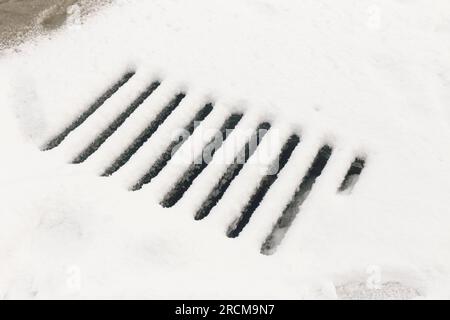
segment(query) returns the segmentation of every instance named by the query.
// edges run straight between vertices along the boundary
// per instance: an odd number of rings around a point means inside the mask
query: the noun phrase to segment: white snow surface
[[[180,0],[124,1],[113,3],[79,25],[68,25],[54,33],[42,35],[15,49],[0,51],[0,260],[0,299],[25,298],[337,298],[336,287],[351,283],[367,281],[377,265],[382,283],[399,283],[418,292],[420,298],[450,298],[450,58],[450,3],[446,0],[339,0],[226,0]],[[241,235],[233,240],[224,236],[229,224],[233,222],[260,180],[261,166],[246,165],[223,198],[206,219],[194,222],[194,213],[226,166],[218,160],[233,145],[228,140],[208,167],[174,208],[164,210],[158,203],[188,164],[173,160],[161,174],[139,192],[126,191],[168,144],[173,132],[211,99],[216,108],[180,151],[201,150],[204,133],[220,126],[224,118],[236,109],[246,113],[238,128],[251,129],[261,120],[271,120],[271,133],[282,140],[295,131],[303,139]],[[333,145],[333,155],[275,254],[265,257],[259,249],[323,143]],[[97,176],[176,93],[185,89],[187,98],[159,130],[117,174],[108,179]],[[162,80],[162,85],[89,160],[81,165],[67,164],[146,86],[155,79]],[[41,152],[39,148],[64,128],[127,70],[136,70],[136,75],[65,141],[53,151]],[[338,188],[354,156],[363,155],[368,159],[361,177],[350,194],[337,194]],[[274,149],[265,137],[260,149]]]

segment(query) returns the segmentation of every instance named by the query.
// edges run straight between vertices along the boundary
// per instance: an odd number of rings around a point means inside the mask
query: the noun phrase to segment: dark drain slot
[[[270,128],[270,123],[264,122],[258,126],[257,130],[252,136],[243,149],[235,159],[233,163],[229,166],[209,195],[196,214],[195,219],[198,220],[202,219],[208,215],[213,207],[220,201],[230,184],[239,173],[245,164],[254,152],[266,133]]]
[[[338,190],[340,192],[351,190],[357,182],[361,173],[364,168],[365,164],[365,160],[361,158],[356,158],[351,165],[343,181]]]
[[[171,207],[179,201],[192,184],[193,182],[208,165],[217,150],[222,146],[223,142],[227,139],[229,131],[234,129],[243,116],[242,114],[232,114],[224,123],[217,135],[207,144],[199,158],[194,161],[169,193],[164,198],[161,202],[161,205],[166,208]],[[208,155],[208,159],[204,158]]]
[[[184,129],[181,135],[177,139],[173,140],[166,150],[162,154],[159,158],[151,167],[147,173],[131,188],[132,192],[140,189],[146,184],[150,183],[153,178],[156,177],[167,164],[176,152],[187,139],[188,137],[192,135],[199,123],[205,119],[209,115],[213,109],[213,105],[209,103],[198,112],[194,118]]]
[[[291,201],[284,210],[281,216],[278,220],[271,233],[267,238],[261,248],[261,253],[268,255],[273,253],[276,248],[281,242],[283,238],[299,211],[301,206],[306,199],[312,188],[316,180],[321,174],[327,163],[332,153],[332,148],[326,144],[320,149],[307,173],[304,177],[300,185],[294,195]]]
[[[249,201],[242,211],[241,216],[238,221],[231,226],[226,235],[231,238],[238,237],[241,232],[249,222],[254,212],[258,207],[273,183],[277,180],[279,172],[282,170],[289,160],[294,150],[300,142],[300,137],[292,134],[282,148],[280,153],[275,162],[271,166],[274,170],[270,170],[274,174],[267,174],[262,179],[259,186],[251,197]]]
[[[101,96],[85,111],[74,121],[65,129],[58,135],[48,142],[42,149],[44,151],[50,150],[58,146],[71,132],[77,128],[90,116],[100,107],[127,82],[130,78],[134,76],[135,72],[129,72],[122,76],[122,78],[111,87]]]
[[[108,167],[102,175],[107,176],[111,175],[122,167],[145,143],[156,132],[159,127],[170,115],[176,108],[185,97],[187,95],[184,93],[180,93],[171,101],[142,132],[127,148],[113,163],[110,167]]]
[[[77,164],[83,162],[95,152],[126,120],[160,85],[160,81],[156,81],[150,85],[139,95],[137,99],[132,102],[106,129],[86,148],[74,159],[72,163]]]

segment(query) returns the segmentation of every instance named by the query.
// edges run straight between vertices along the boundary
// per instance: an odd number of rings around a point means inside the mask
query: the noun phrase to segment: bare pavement
[[[78,6],[81,15],[85,15],[102,5],[108,2],[108,0],[15,0],[0,0],[0,47],[10,47],[23,41],[34,31],[51,31],[63,25],[67,19],[68,13],[68,8],[74,5]]]

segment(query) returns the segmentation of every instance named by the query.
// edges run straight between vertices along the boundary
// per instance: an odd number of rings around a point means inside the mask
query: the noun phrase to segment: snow
[[[379,267],[381,282],[400,284],[426,298],[450,296],[449,205],[450,173],[448,169],[450,130],[450,85],[448,1],[398,0],[293,1],[245,0],[146,1],[126,0],[115,2],[79,25],[68,25],[52,34],[44,34],[15,49],[0,51],[0,141],[3,152],[0,162],[0,298],[335,298],[346,284],[365,283],[370,265]],[[246,114],[237,127],[248,137],[259,122],[270,120],[272,127],[257,151],[207,218],[195,222],[193,216],[227,165],[223,160],[228,150],[239,150],[246,140],[236,142],[240,135],[234,132],[176,207],[163,209],[157,204],[189,165],[186,156],[195,157],[227,116],[236,110]],[[300,183],[319,148],[326,143],[333,145],[333,154],[275,254],[268,256],[260,255],[260,246]],[[241,236],[229,240],[224,233],[240,212],[284,140],[294,132],[303,138]],[[214,110],[179,151],[179,161],[172,161],[151,183],[138,192],[127,191],[170,143],[174,130],[182,126],[209,101],[215,102]],[[97,177],[177,92],[186,91],[188,96],[136,155],[110,179]],[[88,161],[78,166],[68,164],[132,99],[155,79],[163,84]],[[44,153],[38,149],[68,125],[107,88],[128,71],[135,70],[137,74],[56,149]],[[366,158],[366,166],[350,194],[336,192],[355,156]]]

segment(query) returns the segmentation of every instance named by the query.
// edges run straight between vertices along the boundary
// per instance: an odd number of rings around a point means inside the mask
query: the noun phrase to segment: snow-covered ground
[[[450,159],[450,19],[450,3],[445,0],[370,0],[274,0],[155,0],[151,1],[121,0],[88,19],[69,19],[67,25],[55,33],[42,35],[17,48],[0,51],[0,198],[0,298],[325,298],[375,296],[406,298],[450,298]],[[218,128],[230,112],[239,111],[245,114],[237,129],[247,132],[261,121],[269,120],[273,126],[257,152],[272,154],[291,133],[299,134],[302,141],[240,236],[230,240],[225,233],[257,186],[266,162],[257,157],[241,171],[223,198],[206,219],[196,222],[192,216],[226,167],[222,160],[235,141],[227,141],[212,162],[173,209],[163,208],[158,204],[189,163],[173,160],[152,183],[137,192],[126,191],[167,146],[174,132],[208,101],[215,101],[214,111],[180,150],[199,152],[206,136]],[[274,255],[262,255],[259,248],[296,189],[320,147],[326,142],[334,148],[332,156]],[[111,178],[98,176],[176,93],[186,91],[186,99],[135,156]],[[68,164],[134,97],[155,79],[162,85],[84,164]],[[40,148],[69,124],[123,74],[133,69],[137,74],[56,149],[43,153]],[[355,156],[366,157],[365,169],[351,193],[341,194],[336,191]]]

